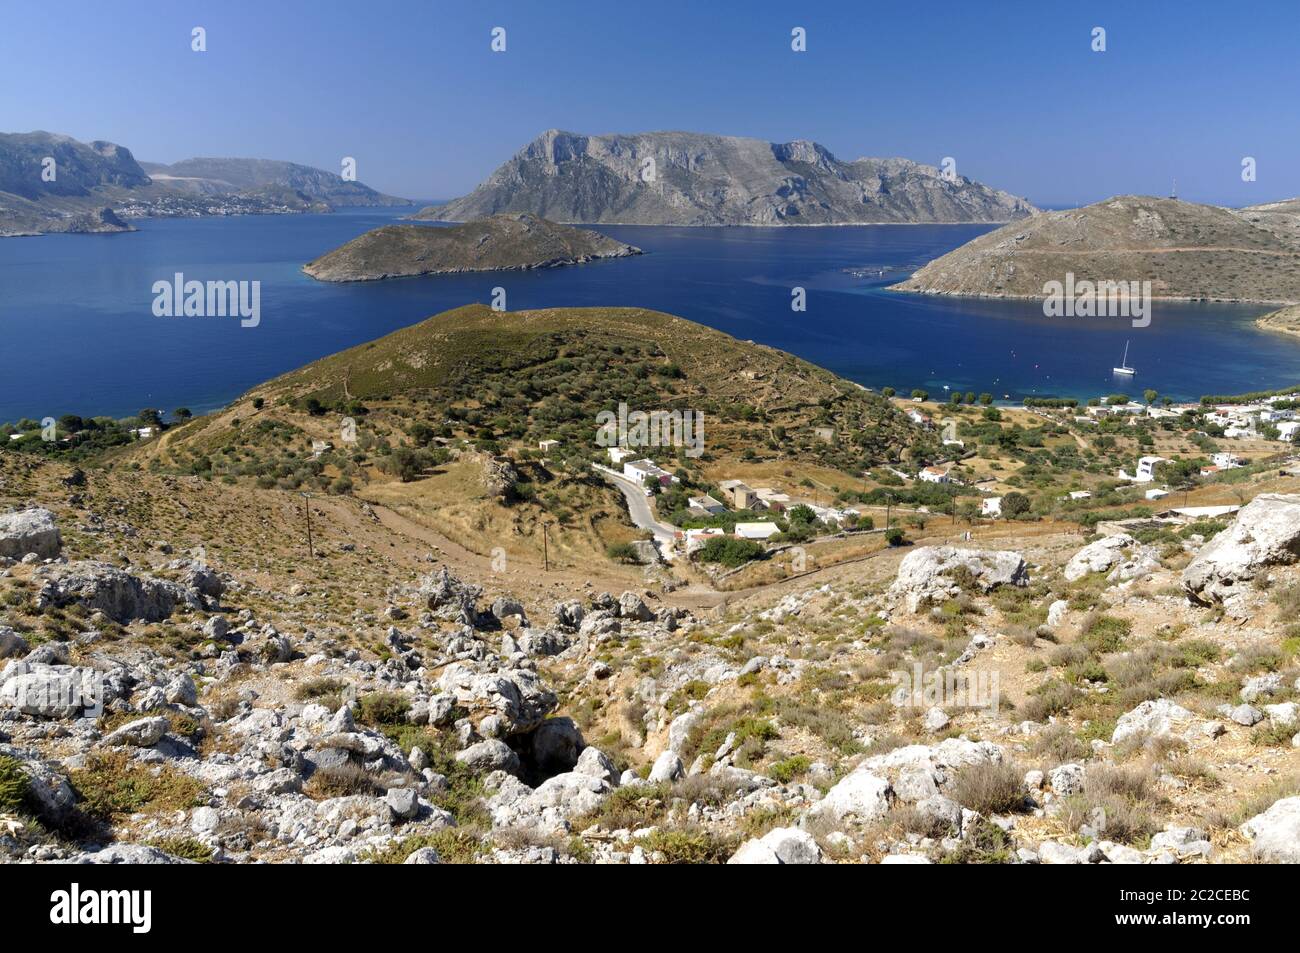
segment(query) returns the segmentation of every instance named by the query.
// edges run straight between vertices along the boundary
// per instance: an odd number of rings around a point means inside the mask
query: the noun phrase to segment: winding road
[[[665,561],[671,561],[674,556],[677,528],[657,520],[648,498],[643,487],[628,479],[617,475],[605,468],[597,468],[598,472],[609,482],[621,490],[627,502],[631,519],[637,527],[651,532]]]

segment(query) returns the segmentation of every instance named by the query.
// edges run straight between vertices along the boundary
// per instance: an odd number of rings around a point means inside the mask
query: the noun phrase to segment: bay
[[[1300,341],[1260,331],[1251,322],[1268,306],[1210,303],[1156,302],[1150,327],[1133,329],[1127,319],[1046,318],[1038,302],[901,295],[884,289],[927,261],[988,230],[990,226],[880,226],[805,228],[690,228],[606,225],[599,230],[645,249],[644,256],[552,270],[447,276],[350,284],[322,284],[302,274],[301,264],[373,227],[395,221],[411,209],[353,209],[326,215],[260,216],[139,221],[135,233],[99,236],[62,235],[0,240],[0,421],[70,414],[127,416],[143,408],[211,410],[277,374],[468,302],[490,302],[494,287],[504,287],[509,310],[567,306],[638,306],[675,313],[745,339],[787,350],[866,386],[943,393],[943,386],[1017,401],[1031,395],[1088,397],[1152,389],[1179,400],[1300,383]],[[154,317],[152,286],[180,272],[186,279],[261,282],[261,320],[257,327],[241,327],[238,317]],[[1135,377],[1112,377],[1127,344]],[[791,310],[794,288],[805,290],[806,311]]]

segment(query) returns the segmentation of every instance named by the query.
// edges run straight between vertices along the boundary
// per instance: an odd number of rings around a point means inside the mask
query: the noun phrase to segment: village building
[[[1154,481],[1156,468],[1159,463],[1168,462],[1164,457],[1149,455],[1139,458],[1135,474],[1130,475],[1122,469],[1119,473],[1119,479],[1130,482],[1143,483]]]
[[[688,507],[693,511],[698,511],[705,514],[716,514],[726,512],[726,506],[722,503],[709,495],[688,497]]]
[[[757,495],[754,490],[742,481],[738,480],[724,480],[718,486],[725,499],[729,502],[733,509],[751,509],[758,500]]]
[[[727,536],[725,529],[715,527],[688,529],[678,533],[678,541],[687,555],[693,554],[705,545],[711,539]]]
[[[789,494],[781,493],[771,488],[761,487],[754,491],[757,498],[767,509],[776,512],[785,512],[793,505]]]
[[[623,475],[627,478],[635,481],[639,484],[644,484],[650,479],[662,486],[667,486],[674,482],[677,482],[677,478],[648,459],[640,459],[623,462]]]
[[[763,542],[780,531],[778,526],[771,522],[741,522],[735,524],[735,535],[739,538]]]
[[[935,466],[924,467],[918,474],[918,477],[921,481],[930,483],[943,484],[951,483],[952,481],[947,470],[941,467]]]

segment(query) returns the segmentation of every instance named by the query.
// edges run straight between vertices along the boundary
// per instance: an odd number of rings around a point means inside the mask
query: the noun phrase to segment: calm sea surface
[[[610,226],[601,231],[645,249],[646,256],[554,270],[424,278],[342,285],[320,283],[301,274],[301,264],[360,234],[411,211],[365,209],[322,215],[145,220],[136,233],[102,236],[51,236],[0,240],[0,421],[75,413],[126,416],[144,408],[210,410],[279,373],[467,302],[489,302],[493,286],[505,287],[509,310],[555,306],[636,305],[678,314],[737,336],[784,349],[868,386],[990,392],[1000,399],[1038,395],[1093,396],[1151,388],[1178,399],[1277,387],[1300,382],[1300,342],[1255,330],[1250,319],[1270,309],[1260,306],[1155,303],[1151,326],[1136,330],[1124,319],[1048,319],[1038,303],[897,295],[882,287],[988,229],[983,226],[886,226],[807,228],[689,228]],[[236,318],[162,318],[152,315],[154,281],[170,280],[176,271],[191,280],[261,281],[261,322],[244,329]],[[1127,341],[1134,378],[1114,378]],[[806,288],[807,311],[791,311],[791,288]]]

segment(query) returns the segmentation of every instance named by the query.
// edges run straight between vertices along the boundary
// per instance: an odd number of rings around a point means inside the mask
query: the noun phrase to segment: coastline
[[[1255,326],[1263,330],[1294,337],[1300,337],[1300,304],[1291,303],[1287,306],[1261,316],[1254,320]]]

